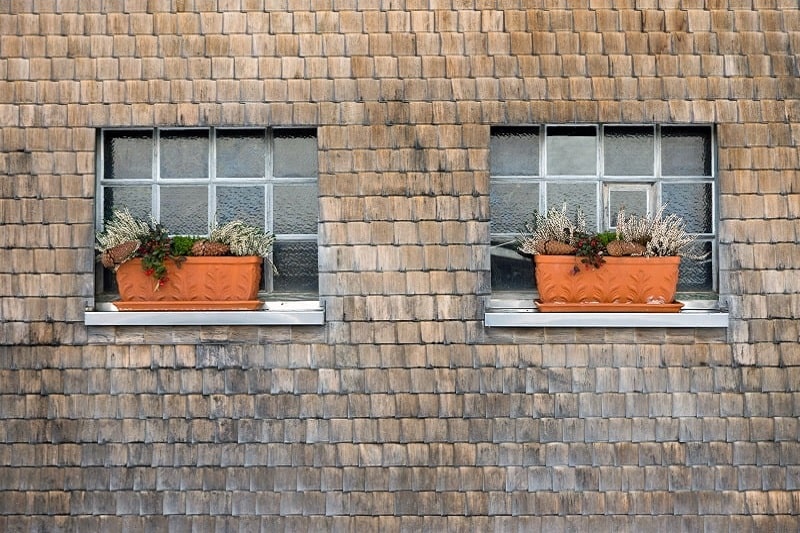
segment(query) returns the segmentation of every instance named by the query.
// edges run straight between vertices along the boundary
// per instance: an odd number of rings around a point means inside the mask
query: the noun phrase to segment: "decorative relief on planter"
[[[677,284],[680,257],[606,257],[600,268],[586,267],[577,256],[534,255],[535,275],[540,298],[536,303],[540,311],[555,312],[679,312],[683,304],[674,302]]]
[[[168,281],[156,290],[154,279],[143,271],[140,259],[132,259],[121,265],[116,273],[121,300],[113,303],[119,310],[257,310],[263,303],[257,299],[263,258],[255,256],[211,256],[207,257],[187,257],[178,268],[172,260],[166,260]]]

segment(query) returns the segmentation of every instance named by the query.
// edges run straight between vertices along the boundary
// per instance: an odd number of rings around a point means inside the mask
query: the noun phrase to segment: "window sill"
[[[704,310],[690,310],[677,313],[544,313],[531,309],[491,309],[485,313],[484,325],[488,327],[595,327],[618,328],[646,327],[681,328],[727,328],[729,316],[727,312]]]
[[[94,311],[85,311],[85,325],[90,326],[195,326],[220,325],[324,325],[324,310],[319,301],[292,301],[290,302],[266,302],[264,309],[252,311],[136,311],[119,312],[111,303],[98,303]]]
[[[650,313],[644,312],[636,313],[592,312],[582,313],[540,312],[529,304],[536,296],[526,295],[511,296],[505,295],[492,299],[484,318],[484,326],[489,327],[594,327],[617,328],[646,327],[677,328],[727,328],[729,317],[727,310],[720,309],[716,300],[704,299],[696,299],[687,293],[688,299],[680,299],[686,306],[678,313]]]

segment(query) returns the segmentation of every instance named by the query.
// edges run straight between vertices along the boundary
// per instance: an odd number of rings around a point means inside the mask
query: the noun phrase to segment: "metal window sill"
[[[533,309],[508,308],[506,309],[490,309],[485,313],[484,322],[485,327],[584,327],[629,328],[635,327],[650,328],[728,328],[729,313],[723,311],[706,309],[684,310],[678,313],[545,313]]]
[[[110,303],[99,303],[94,310],[85,311],[85,325],[90,326],[197,326],[220,325],[321,325],[325,323],[324,310],[319,301],[293,301],[289,302],[267,302],[263,309],[251,311],[131,311],[120,312]]]

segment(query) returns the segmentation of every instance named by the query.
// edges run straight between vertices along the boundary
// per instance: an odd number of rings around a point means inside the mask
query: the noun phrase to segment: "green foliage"
[[[606,252],[606,247],[598,235],[584,234],[576,239],[575,244],[576,251],[574,255],[581,257],[581,261],[586,267],[599,268],[605,262],[604,255]],[[575,269],[577,273],[579,269],[576,265]]]
[[[193,236],[183,236],[179,235],[177,236],[173,236],[171,240],[171,255],[178,256],[187,256],[191,255],[192,246],[201,239],[201,237]]]
[[[617,233],[614,231],[607,231],[605,232],[597,233],[596,237],[601,244],[605,247],[612,241],[618,239]]]

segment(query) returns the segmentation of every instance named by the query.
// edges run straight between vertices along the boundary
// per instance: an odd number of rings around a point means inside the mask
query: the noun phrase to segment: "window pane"
[[[273,229],[276,234],[316,234],[318,217],[318,196],[316,184],[294,185],[275,185],[273,189]]]
[[[567,203],[567,211],[570,217],[574,218],[579,207],[582,210],[586,218],[588,231],[595,231],[597,228],[597,209],[598,205],[597,190],[597,185],[594,183],[573,183],[549,183],[547,186],[547,209],[556,208],[560,209],[563,204]]]
[[[195,187],[161,187],[161,196],[160,221],[172,234],[197,235],[206,235],[208,231],[208,188],[203,186]]]
[[[217,134],[216,149],[216,169],[217,177],[226,178],[264,177],[265,171],[265,137],[263,131],[237,131],[235,132],[221,132]]]
[[[712,275],[711,242],[702,242],[697,246],[698,254],[696,255],[708,254],[707,259],[701,260],[696,260],[683,257],[680,264],[678,290],[683,291],[705,291],[712,290],[713,280]]]
[[[606,175],[629,176],[638,175],[651,176],[655,173],[653,169],[654,155],[654,130],[650,127],[607,127],[604,131],[604,171]]]
[[[662,130],[662,150],[661,154],[662,164],[662,176],[711,176],[711,132],[709,128],[664,126]]]
[[[597,157],[596,128],[592,127],[552,127],[547,129],[547,173],[551,175],[596,175]]]
[[[539,183],[516,183],[494,182],[491,186],[490,202],[491,214],[491,223],[490,232],[495,233],[515,233],[521,231],[532,218],[533,212],[539,208]]]
[[[712,185],[708,183],[692,183],[670,184],[665,183],[662,187],[662,197],[669,213],[674,213],[683,218],[688,232],[699,233],[712,233]]]
[[[278,292],[318,292],[318,272],[317,241],[276,241],[274,245],[274,260],[278,273],[273,278],[273,291]]]
[[[532,259],[517,253],[514,248],[514,244],[493,240],[491,251],[491,281],[492,291],[517,291],[530,290],[534,289]]]
[[[127,208],[133,216],[148,220],[152,212],[151,191],[150,186],[144,187],[106,187],[103,192],[104,210],[103,216],[106,220],[110,218],[114,208]]]
[[[490,142],[490,171],[492,176],[531,176],[539,174],[539,136],[535,130],[512,128],[498,128],[492,130]]]
[[[646,216],[648,205],[648,195],[646,190],[609,190],[608,219],[612,228],[616,227],[618,214],[620,209],[624,209],[626,215],[633,215]]]
[[[107,131],[104,135],[104,179],[150,179],[152,174],[153,145],[151,132],[121,132]]]
[[[207,131],[199,132],[195,131],[181,132],[170,131],[161,133],[160,142],[160,178],[165,179],[201,179],[208,178],[208,156],[209,144]]]
[[[263,186],[256,186],[252,187],[216,187],[216,208],[217,224],[222,225],[236,219],[240,220],[263,229],[265,222],[265,203]]]
[[[274,177],[317,177],[317,140],[313,131],[303,130],[296,131],[275,132],[274,139],[273,172]]]

